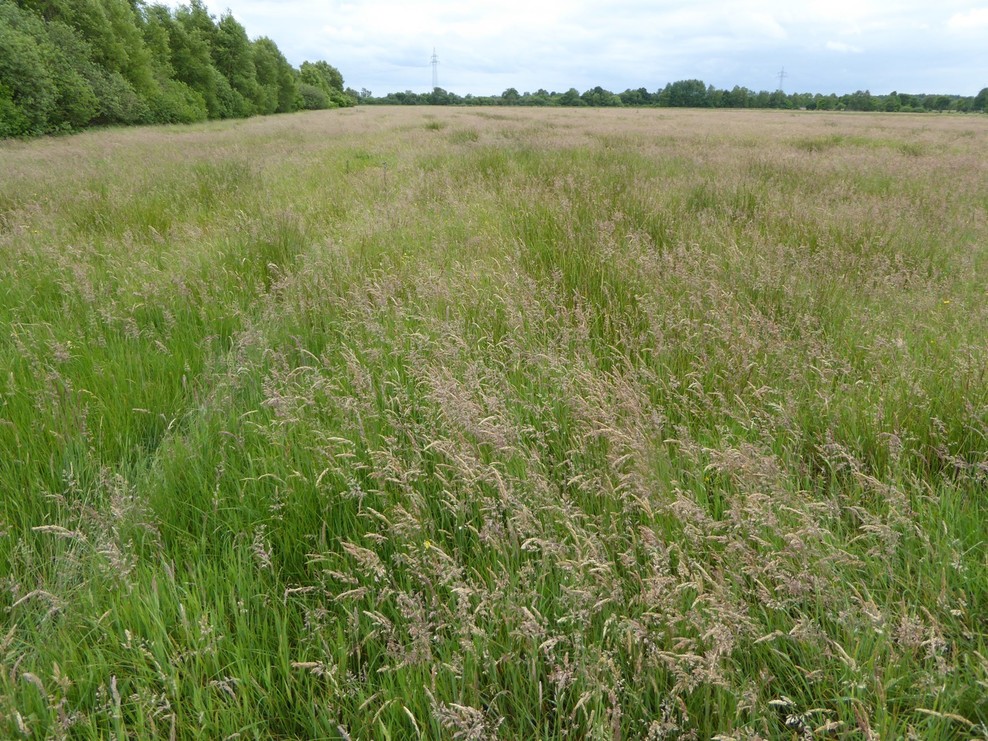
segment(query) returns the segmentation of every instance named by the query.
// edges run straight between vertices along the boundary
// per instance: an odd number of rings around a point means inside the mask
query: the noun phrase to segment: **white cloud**
[[[956,13],[949,18],[947,22],[948,28],[955,31],[971,31],[984,29],[988,28],[988,7],[973,8],[965,12],[960,13]]]
[[[824,45],[828,50],[843,53],[862,53],[862,49],[847,43],[840,41],[829,41]]]

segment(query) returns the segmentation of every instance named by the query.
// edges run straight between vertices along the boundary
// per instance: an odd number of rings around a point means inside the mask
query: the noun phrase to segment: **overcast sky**
[[[512,86],[520,91],[586,89],[599,85],[614,92],[643,87],[653,91],[674,80],[697,78],[724,89],[740,85],[756,90],[779,88],[779,73],[784,67],[783,89],[789,92],[922,92],[973,95],[988,84],[988,2],[843,0],[703,0],[691,2],[660,0],[421,0],[415,3],[398,0],[205,0],[210,12],[218,16],[229,10],[253,37],[270,36],[295,66],[306,60],[324,59],[341,70],[348,87],[369,89],[376,95],[405,90],[424,92],[431,89],[433,47],[438,55],[438,86],[458,94],[495,95]]]

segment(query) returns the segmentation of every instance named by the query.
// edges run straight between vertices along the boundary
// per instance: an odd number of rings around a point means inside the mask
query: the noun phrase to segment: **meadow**
[[[553,739],[988,738],[988,117],[748,111],[380,108],[305,113],[190,126],[96,131],[55,139],[0,142],[0,736],[7,738]]]

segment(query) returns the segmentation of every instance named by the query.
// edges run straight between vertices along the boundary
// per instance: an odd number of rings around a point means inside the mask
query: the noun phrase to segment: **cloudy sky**
[[[295,66],[306,60],[324,59],[340,69],[348,86],[381,95],[394,91],[431,89],[433,47],[439,58],[439,86],[459,94],[493,95],[513,86],[520,91],[586,89],[599,85],[615,92],[643,86],[652,91],[674,80],[698,78],[722,88],[742,85],[755,90],[776,90],[783,69],[785,91],[843,93],[866,89],[877,94],[899,91],[973,95],[988,84],[988,2],[847,0],[607,0],[419,0],[205,0],[210,12],[219,16],[229,10],[253,36],[270,36]]]

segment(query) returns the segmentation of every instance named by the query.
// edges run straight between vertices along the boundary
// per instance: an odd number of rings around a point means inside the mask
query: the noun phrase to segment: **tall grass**
[[[239,125],[100,132],[0,147],[0,735],[7,737],[476,738],[988,737],[988,344],[988,160],[988,130],[980,119],[662,111],[432,111],[373,108],[253,120]]]

